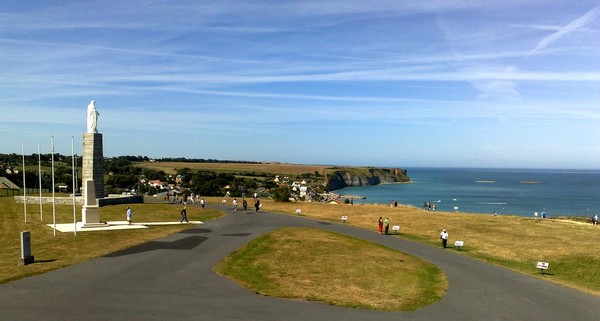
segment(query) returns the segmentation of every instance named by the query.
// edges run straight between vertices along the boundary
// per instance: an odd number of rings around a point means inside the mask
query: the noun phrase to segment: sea
[[[350,187],[334,191],[339,194],[361,196],[365,199],[353,199],[354,204],[368,203],[389,204],[393,202],[422,208],[425,202],[435,204],[437,211],[461,212],[506,215],[515,215],[531,217],[538,216],[554,217],[563,216],[590,217],[600,212],[600,170],[523,169],[442,168],[407,168],[407,173],[413,183],[399,184],[384,184],[371,186]]]

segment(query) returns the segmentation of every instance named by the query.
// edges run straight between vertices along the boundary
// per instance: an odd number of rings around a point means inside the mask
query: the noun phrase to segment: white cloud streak
[[[557,27],[557,31],[545,37],[537,43],[536,47],[533,49],[532,53],[536,53],[540,51],[562,38],[588,25],[593,21],[597,19],[600,14],[600,5],[598,5],[581,16],[573,20],[566,25],[561,27]]]

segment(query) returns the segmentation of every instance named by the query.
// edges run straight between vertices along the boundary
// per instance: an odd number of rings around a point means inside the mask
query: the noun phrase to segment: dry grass
[[[195,170],[205,170],[209,171],[233,173],[254,172],[258,174],[263,173],[269,174],[290,175],[294,176],[308,173],[313,174],[318,171],[322,176],[330,166],[316,165],[276,164],[256,164],[234,163],[193,163],[171,162],[157,162],[153,163],[145,162],[134,163],[136,167],[146,168],[163,171],[168,174],[175,174],[177,169],[188,168]]]
[[[392,225],[401,225],[400,236],[434,245],[439,247],[439,233],[444,228],[449,231],[450,237],[448,244],[453,245],[455,240],[463,240],[465,245],[461,253],[486,260],[531,275],[539,276],[539,270],[535,269],[537,261],[550,262],[550,268],[544,278],[598,295],[600,295],[600,253],[597,249],[600,242],[600,227],[589,224],[579,224],[567,220],[541,219],[537,220],[518,216],[499,216],[446,212],[429,212],[413,207],[403,206],[392,208],[388,206],[371,204],[351,205],[335,205],[315,203],[276,203],[264,201],[263,205],[266,211],[276,211],[294,215],[297,208],[302,208],[302,215],[312,218],[339,222],[342,215],[348,216],[348,223],[376,231],[378,216],[389,217]]]
[[[265,295],[289,298],[320,301],[342,306],[395,311],[415,310],[439,300],[447,290],[447,282],[441,270],[430,264],[410,256],[375,244],[338,234],[315,229],[299,228],[285,228],[277,230],[250,243],[234,253],[216,267],[217,271],[234,279],[255,291]]]
[[[16,203],[12,197],[0,197],[0,246],[2,250],[0,254],[0,283],[60,268],[101,256],[190,228],[191,225],[159,226],[146,229],[111,231],[81,232],[76,235],[58,232],[53,237],[53,230],[45,224],[52,224],[52,204],[43,205],[43,222],[40,221],[39,205],[28,204],[28,223],[24,223],[23,204]],[[134,221],[178,221],[180,216],[178,205],[154,204],[132,204]],[[37,263],[25,266],[18,265],[21,256],[20,241],[20,235],[21,231],[31,231],[32,253]],[[125,220],[125,213],[127,205],[114,205],[100,208],[102,220]],[[188,211],[188,218],[192,220],[206,220],[222,215],[218,210],[206,210],[190,207]],[[73,223],[73,206],[57,205],[56,223]],[[77,207],[77,218],[81,221],[81,207]]]

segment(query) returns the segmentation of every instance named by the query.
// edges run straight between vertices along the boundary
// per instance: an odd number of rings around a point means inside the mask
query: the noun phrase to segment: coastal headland
[[[213,171],[219,173],[233,174],[240,177],[253,177],[265,180],[272,180],[276,178],[278,182],[300,180],[312,188],[318,193],[329,192],[352,186],[365,186],[394,183],[407,183],[411,181],[406,169],[363,166],[306,165],[275,162],[245,163],[237,163],[233,162],[225,163],[201,162],[136,162],[136,167],[163,171],[168,174],[176,174],[178,169],[187,168],[194,170]],[[357,196],[356,199],[365,197]]]

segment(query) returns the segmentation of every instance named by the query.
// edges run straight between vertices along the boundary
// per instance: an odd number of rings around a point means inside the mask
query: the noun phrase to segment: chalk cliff
[[[361,186],[376,185],[384,183],[389,183],[410,182],[410,179],[407,175],[407,171],[403,169],[375,168],[361,168],[350,167],[346,168],[339,168],[327,173],[326,175],[327,179],[325,184],[326,188],[330,191],[350,186]]]

